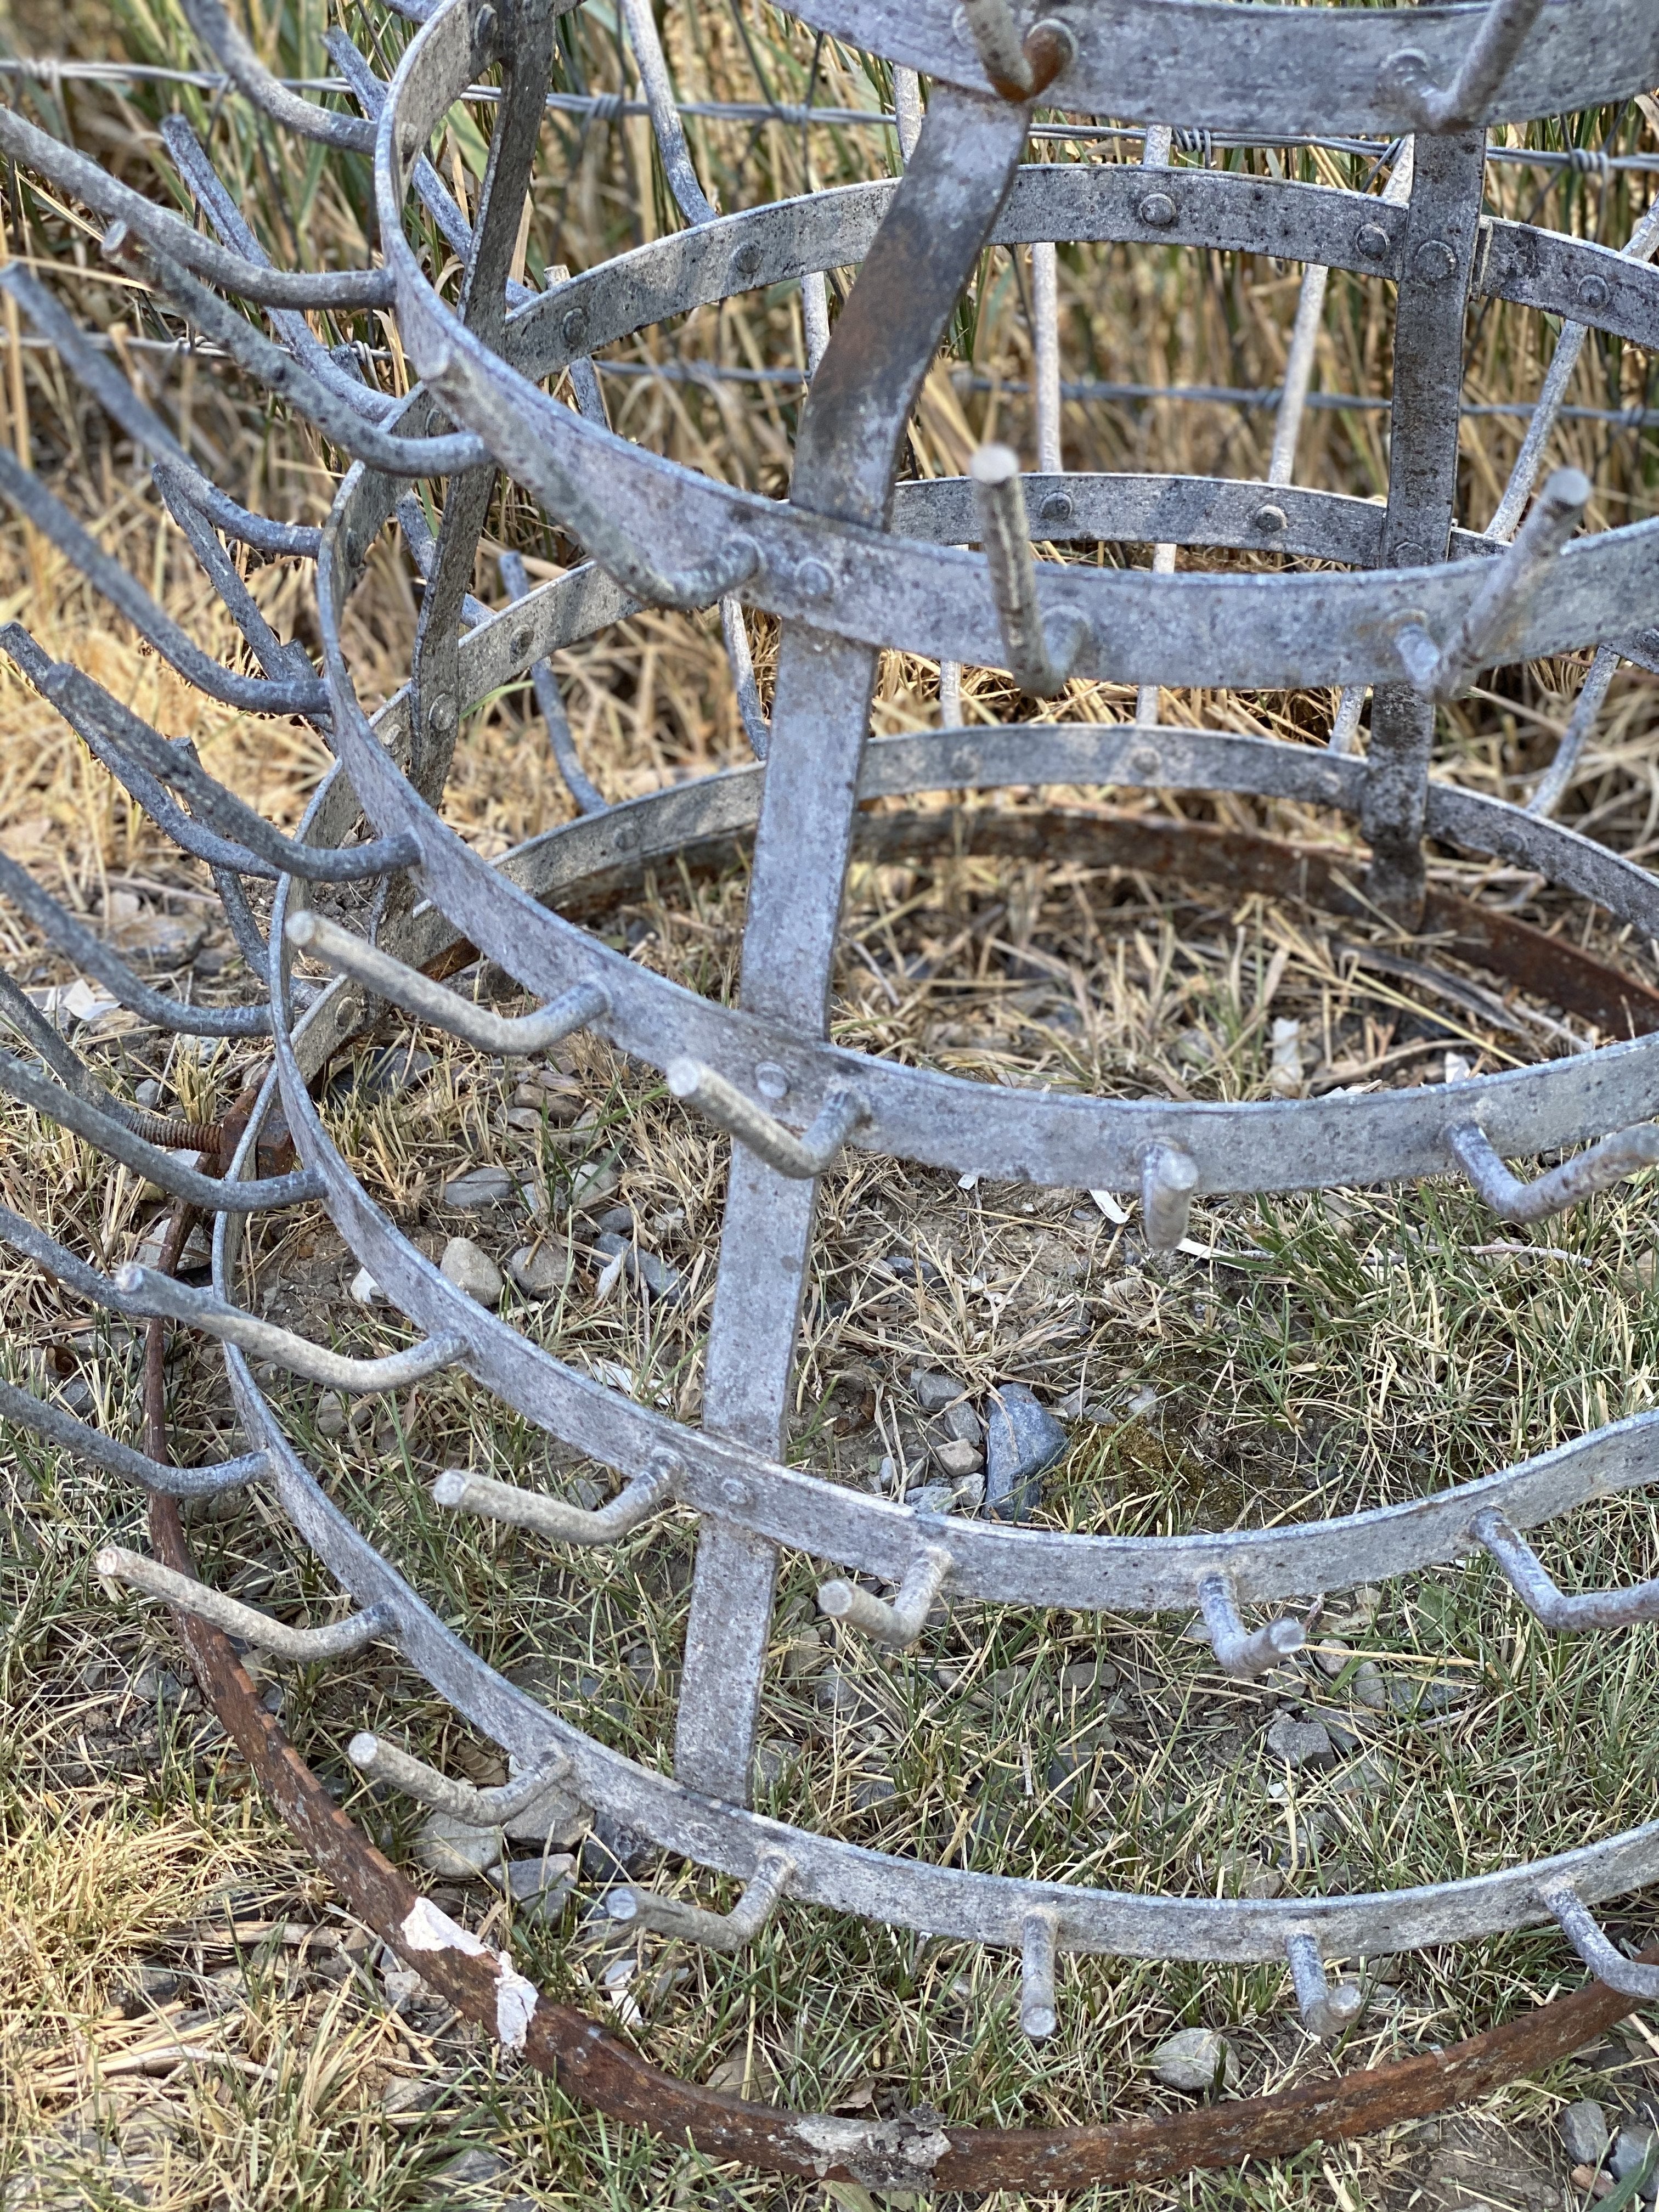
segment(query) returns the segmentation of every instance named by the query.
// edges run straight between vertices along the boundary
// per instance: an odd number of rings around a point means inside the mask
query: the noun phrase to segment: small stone
[[[910,1376],[911,1390],[922,1411],[929,1414],[939,1414],[965,1395],[965,1386],[955,1377],[936,1370],[917,1370]]]
[[[1620,2183],[1641,2172],[1645,2164],[1650,2169],[1638,2192],[1649,2203],[1659,2193],[1659,2142],[1651,2126],[1622,2128],[1613,2142],[1609,2163],[1613,2179]]]
[[[1157,1391],[1150,1384],[1143,1384],[1131,1393],[1121,1411],[1124,1422],[1149,1419],[1157,1408],[1158,1402]]]
[[[501,1853],[501,1830],[498,1827],[477,1827],[445,1814],[434,1812],[422,1824],[416,1838],[415,1855],[419,1864],[434,1874],[466,1878],[482,1874],[497,1863]]]
[[[757,1788],[763,1790],[775,1789],[782,1780],[797,1755],[797,1747],[782,1739],[768,1739],[757,1747],[754,1759],[754,1774]]]
[[[495,1867],[487,1870],[499,1887],[505,1875],[507,1891],[522,1914],[530,1920],[551,1924],[562,1919],[574,1892],[575,1857],[568,1852],[512,1861],[504,1868]]]
[[[896,1787],[890,1777],[878,1776],[862,1780],[854,1784],[852,1793],[852,1802],[855,1810],[869,1810],[891,1801],[898,1796]]]
[[[1332,1786],[1338,1792],[1355,1798],[1363,1802],[1384,1801],[1392,1795],[1395,1788],[1395,1771],[1387,1761],[1368,1753],[1346,1770],[1336,1778]]]
[[[585,1163],[573,1172],[570,1188],[570,1201],[574,1211],[587,1211],[614,1193],[620,1182],[620,1158],[616,1154]]]
[[[539,1299],[553,1295],[571,1282],[574,1266],[568,1243],[544,1239],[534,1244],[520,1247],[507,1261],[507,1273],[520,1293],[526,1297]]]
[[[446,1181],[441,1191],[442,1203],[455,1211],[482,1212],[508,1202],[517,1194],[517,1181],[507,1169],[495,1165],[481,1165]]]
[[[353,1302],[366,1309],[386,1300],[386,1294],[367,1267],[359,1267],[351,1282],[349,1295]]]
[[[937,1468],[954,1483],[981,1473],[984,1466],[983,1455],[974,1443],[953,1440],[933,1445],[932,1456]]]
[[[1173,2088],[1194,2093],[1207,2092],[1219,2086],[1231,2088],[1238,2078],[1237,2062],[1230,2045],[1214,2031],[1199,2027],[1178,2031],[1158,2047],[1149,2063],[1157,2079]]]
[[[636,1224],[632,1209],[626,1206],[618,1206],[609,1209],[599,1217],[595,1225],[599,1231],[630,1237]]]
[[[1285,1876],[1278,1868],[1265,1864],[1252,1853],[1227,1848],[1218,1855],[1218,1866],[1227,1881],[1228,1893],[1253,1901],[1268,1900],[1282,1893]]]
[[[469,1238],[450,1238],[441,1258],[441,1271],[447,1280],[482,1305],[492,1309],[499,1304],[505,1288],[501,1274],[487,1254]]]
[[[1352,1657],[1351,1646],[1339,1638],[1327,1638],[1310,1648],[1316,1664],[1328,1679],[1335,1680],[1340,1676]]]
[[[948,1514],[957,1504],[957,1492],[954,1483],[937,1483],[910,1490],[905,1493],[905,1504],[917,1512],[927,1514]]]
[[[1119,1669],[1107,1658],[1071,1662],[1060,1670],[1059,1686],[1063,1698],[1086,1700],[1111,1687],[1119,1679]]]
[[[975,1409],[964,1400],[947,1408],[939,1419],[939,1425],[948,1437],[954,1440],[967,1443],[977,1448],[982,1444],[984,1433],[983,1423]]]
[[[1383,1711],[1389,1704],[1388,1686],[1379,1667],[1371,1660],[1364,1660],[1356,1669],[1351,1683],[1352,1693],[1355,1703],[1368,1710]]]
[[[381,2111],[390,2117],[424,2113],[440,2102],[446,2092],[443,2083],[420,2077],[405,2077],[394,2080],[387,2085],[381,2096]]]
[[[1280,1712],[1269,1728],[1266,1739],[1267,1750],[1295,1769],[1325,1761],[1335,1755],[1330,1735],[1322,1722],[1299,1722],[1287,1713]]]
[[[1008,1382],[992,1393],[988,1409],[987,1506],[991,1513],[1002,1520],[1024,1520],[1042,1503],[1042,1474],[1062,1458],[1069,1442],[1065,1429],[1024,1385]]]
[[[465,2151],[438,2169],[438,2176],[448,2188],[473,2186],[498,2180],[507,2171],[507,2160],[499,2154],[480,2148],[473,2148]],[[450,2201],[447,2197],[431,2199],[434,2203]]]
[[[682,1275],[654,1254],[640,1249],[630,1239],[614,1231],[604,1232],[595,1238],[594,1249],[612,1261],[619,1259],[630,1281],[667,1303],[677,1303],[684,1289]]]
[[[1612,2139],[1606,2110],[1595,2100],[1585,2100],[1571,2104],[1560,2113],[1559,2124],[1565,2151],[1576,2164],[1596,2168],[1606,2156]]]

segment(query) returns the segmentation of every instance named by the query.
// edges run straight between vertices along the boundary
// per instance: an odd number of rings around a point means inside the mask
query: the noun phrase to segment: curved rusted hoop
[[[526,2027],[524,2057],[573,2095],[622,2121],[760,2170],[882,2187],[1003,2188],[1068,2192],[1092,2185],[1148,2182],[1263,2157],[1285,2158],[1319,2141],[1350,2140],[1449,2110],[1561,2059],[1607,2030],[1638,2002],[1593,1982],[1585,1989],[1443,2050],[1266,2097],[1207,2104],[1170,2118],[1048,2129],[992,2130],[954,2125],[927,2107],[893,2121],[869,2123],[747,2102],[670,2075],[579,2009],[538,1996]],[[196,1616],[180,1611],[174,1623],[208,1700],[283,1819],[356,1915],[478,2027],[496,2033],[501,1973],[493,1956],[414,1945],[408,1931],[421,1895],[341,1809],[263,1705],[229,1638]],[[149,1502],[149,1533],[155,1555],[179,1572],[194,1565],[176,1504],[158,1495]],[[166,1457],[166,1425],[156,1420],[146,1431],[151,1453]],[[1641,1954],[1644,1962],[1659,1961],[1658,1945]]]

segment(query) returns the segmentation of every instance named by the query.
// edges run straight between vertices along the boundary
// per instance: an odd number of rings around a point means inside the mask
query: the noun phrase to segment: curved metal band
[[[1075,60],[1046,96],[1060,109],[1154,122],[1176,116],[1195,129],[1287,136],[1327,133],[1389,135],[1415,127],[1419,112],[1394,64],[1408,51],[1422,54],[1427,84],[1449,89],[1458,78],[1473,35],[1486,17],[1488,0],[1425,13],[1339,6],[1300,9],[1201,0],[1045,0],[1044,12],[1066,26],[1076,41]],[[1540,15],[1505,77],[1472,120],[1520,119],[1628,96],[1659,79],[1659,27],[1643,0],[1559,0]],[[799,11],[813,28],[928,75],[982,92],[990,83],[962,11],[950,0],[919,0],[898,12],[886,0],[804,0]]]

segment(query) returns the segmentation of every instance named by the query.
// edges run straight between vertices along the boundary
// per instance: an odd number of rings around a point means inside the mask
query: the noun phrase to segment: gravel
[[[1231,2088],[1238,2078],[1237,2061],[1230,2044],[1216,2032],[1201,2027],[1180,2030],[1160,2045],[1152,2056],[1151,2068],[1157,2079],[1170,2087],[1194,2093],[1207,2092],[1218,2084]]]
[[[454,1285],[482,1305],[492,1309],[499,1305],[504,1289],[503,1278],[492,1260],[478,1245],[465,1237],[454,1237],[447,1243],[440,1264],[441,1273]]]
[[[1606,2156],[1611,2142],[1611,2133],[1606,2111],[1600,2103],[1588,2100],[1572,2103],[1563,2111],[1559,2122],[1565,2153],[1575,2164],[1597,2167]]]
[[[1065,1429],[1024,1384],[1006,1383],[992,1394],[988,1408],[986,1488],[987,1510],[1000,1519],[1012,1521],[1024,1520],[1042,1503],[1042,1475],[1064,1455],[1069,1441]]]

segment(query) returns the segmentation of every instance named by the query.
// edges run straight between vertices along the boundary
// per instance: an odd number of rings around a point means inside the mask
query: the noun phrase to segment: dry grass
[[[22,1437],[9,1437],[0,1652],[0,2174],[9,2205],[858,2207],[861,2191],[782,2185],[621,2133],[504,2064],[417,1988],[386,1972],[252,1790],[177,1668],[161,1620],[125,1602],[112,1608],[87,1563],[134,1497]],[[1655,1233],[1644,1188],[1616,1193],[1543,1232],[1495,1236],[1468,1195],[1448,1188],[1237,1203],[1200,1213],[1195,1236],[1224,1256],[1151,1261],[1081,1193],[1039,1194],[858,1160],[826,1178],[790,1452],[849,1483],[927,1463],[928,1434],[908,1378],[939,1366],[975,1392],[1017,1377],[1058,1401],[1079,1391],[1082,1418],[1042,1508],[1050,1524],[1131,1534],[1339,1512],[1436,1488],[1650,1404],[1659,1370]],[[1335,1669],[1264,1689],[1224,1681],[1174,1619],[1038,1618],[959,1605],[894,1662],[814,1625],[817,1562],[786,1559],[763,1728],[766,1803],[833,1834],[959,1863],[1146,1888],[1293,1892],[1452,1879],[1638,1820],[1653,1801],[1650,1632],[1560,1643],[1519,1615],[1489,1571],[1328,1595],[1315,1629]],[[1401,946],[1288,902],[1209,895],[1054,862],[859,866],[850,885],[832,1019],[860,1048],[994,1082],[1206,1098],[1269,1096],[1271,1023],[1300,1023],[1310,1089],[1438,1080],[1458,1052],[1477,1070],[1549,1055],[1559,1010],[1492,1004],[1491,981],[1405,947],[1425,973],[1401,975]],[[651,1941],[608,1948],[572,1912],[552,1929],[516,1914],[518,1952],[544,1985],[608,2014],[660,2063],[799,2106],[879,2114],[924,2100],[1006,2125],[1131,2113],[1177,2102],[1146,2070],[1147,2052],[1176,2025],[1224,2027],[1249,2091],[1305,2077],[1331,2061],[1309,2047],[1288,2013],[1283,1976],[1077,1960],[1066,1966],[1060,2035],[1034,2051],[1019,2038],[1006,1958],[787,1907],[749,1957],[725,1961]],[[519,1074],[429,1033],[388,1028],[344,1064],[325,1110],[337,1140],[398,1223],[430,1249],[463,1229],[502,1259],[528,1236],[568,1252],[564,1289],[514,1320],[561,1356],[694,1420],[723,1192],[723,1150],[591,1039],[574,1043],[545,1114],[517,1090]],[[317,1391],[270,1384],[295,1435],[348,1509],[495,1664],[647,1765],[666,1764],[694,1533],[682,1522],[574,1557],[505,1531],[437,1525],[426,1499],[440,1467],[465,1464],[520,1480],[607,1480],[456,1378],[434,1378],[343,1426]],[[231,995],[244,980],[204,878],[179,862],[43,705],[5,675],[0,845],[132,949]],[[1437,2128],[1142,2193],[1148,2202],[1269,2205],[1559,2202],[1553,2112],[1594,2093],[1634,2115],[1655,2087],[1653,2036],[1639,2017],[1546,2081]],[[1223,258],[1076,248],[1061,257],[1067,375],[1271,386],[1283,362],[1298,272]],[[562,657],[559,674],[584,757],[614,798],[742,756],[717,628],[710,618],[644,617]],[[272,815],[296,820],[327,757],[316,737],[204,703],[111,623],[56,556],[13,533],[0,600]],[[234,637],[133,457],[42,354],[8,355],[6,429],[196,635],[228,660]],[[398,1855],[414,1851],[410,1808],[361,1784],[341,1747],[375,1722],[462,1773],[499,1779],[493,1747],[471,1736],[393,1657],[270,1678],[299,1746]],[[1536,1934],[1401,1961],[1376,1961],[1374,2002],[1344,2066],[1450,2041],[1578,1978],[1561,1944]],[[585,264],[672,224],[643,125],[551,124],[531,233],[532,271]],[[914,472],[952,472],[992,428],[1029,441],[1022,264],[990,255],[915,426]],[[857,59],[743,1],[675,13],[685,95],[871,106],[881,94]],[[266,435],[263,402],[200,367],[129,348],[125,358],[205,459],[273,512],[323,511],[331,457],[293,432]],[[9,1368],[118,1433],[136,1435],[137,1345],[33,1271],[0,1273]],[[787,388],[609,384],[619,428],[735,482],[786,486],[795,404]],[[295,159],[230,111],[180,94],[276,253],[363,251],[361,166]],[[563,818],[568,805],[526,690],[515,688],[474,718],[445,801],[451,820],[491,854]],[[9,1109],[0,1119],[6,1201],[112,1264],[134,1250],[155,1209],[73,1139]],[[1066,456],[1073,465],[1260,472],[1271,418],[1223,408],[1071,404]],[[716,998],[734,984],[743,871],[690,884],[667,870],[599,926],[639,959]],[[693,152],[724,206],[884,171],[885,134],[693,122]],[[252,1300],[324,1340],[388,1350],[407,1336],[345,1295],[355,1262],[319,1209],[252,1242]],[[1443,725],[1447,767],[1480,788],[1513,793],[1537,773],[1571,704],[1568,664],[1534,666]],[[1618,687],[1565,811],[1623,850],[1645,854],[1656,830],[1652,685]],[[283,1612],[326,1607],[329,1591],[258,1498],[201,1518],[192,1532],[224,1587]],[[118,341],[164,326],[96,258],[94,240],[26,186],[7,217],[14,246],[78,276],[65,296]],[[799,316],[788,289],[647,333],[617,361],[799,359]],[[164,1039],[124,1016],[99,1025],[105,1067],[205,1114],[238,1089],[249,1056],[167,1052]],[[1642,1576],[1659,1564],[1659,1516],[1642,1497],[1575,1514],[1546,1554],[1585,1583]],[[351,657],[368,697],[400,680],[417,598],[401,556],[383,546],[352,613]],[[134,180],[155,179],[152,123],[167,94],[29,94]],[[1386,381],[1389,301],[1334,278],[1320,381],[1352,392]],[[1301,480],[1373,494],[1387,481],[1383,417],[1319,411],[1304,441]],[[1594,475],[1597,520],[1650,511],[1653,443],[1570,423],[1558,451]],[[1573,932],[1652,977],[1652,954],[1527,880],[1448,855],[1440,878]],[[1528,396],[1547,356],[1540,319],[1492,307],[1471,325],[1475,398]],[[1321,696],[1165,695],[1170,717],[1307,741],[1332,702]],[[168,8],[87,9],[71,36],[81,52],[195,60]],[[230,1433],[228,1399],[207,1347],[175,1344],[172,1410],[201,1455]],[[681,1272],[675,1304],[643,1298],[597,1251],[598,1214],[629,1207],[640,1244]],[[1465,520],[1495,504],[1520,425],[1475,416],[1463,433]],[[1613,240],[1630,227],[1629,179],[1559,183],[1543,216]],[[443,1186],[463,1166],[507,1164],[540,1194],[538,1212],[459,1216]],[[1286,1705],[1334,1723],[1346,1748],[1318,1771],[1292,1776],[1264,1743]],[[1639,399],[1648,365],[1626,349],[1587,348],[1574,398],[1603,406]],[[590,5],[569,23],[567,83],[619,82],[613,26]],[[884,731],[936,714],[932,669],[890,655],[876,708]],[[293,75],[326,64],[307,4],[264,22],[266,49]],[[1333,827],[1240,802],[1131,802],[1328,841]],[[303,576],[277,564],[250,580],[284,635],[310,635]],[[568,550],[520,501],[503,502],[490,541],[555,565]],[[26,982],[67,980],[15,915],[3,915],[4,958]],[[448,1910],[500,1931],[505,1909],[483,1884],[440,1883]],[[458,118],[445,172],[476,176],[488,112]],[[1121,687],[1079,684],[1068,717],[1123,719]],[[971,671],[967,713],[1006,719],[1006,677]],[[1506,206],[1528,212],[1539,179],[1493,171]],[[615,1187],[572,1209],[583,1169],[610,1163]],[[61,21],[22,17],[27,51],[59,48]],[[1345,158],[1309,156],[1306,174],[1353,180]]]

